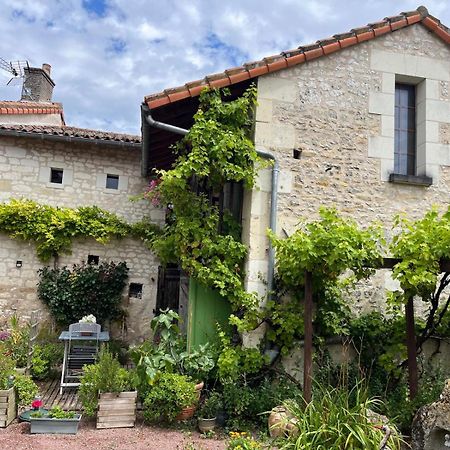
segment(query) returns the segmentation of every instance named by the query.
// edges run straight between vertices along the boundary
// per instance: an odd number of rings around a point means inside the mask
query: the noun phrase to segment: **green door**
[[[189,293],[188,334],[188,349],[194,348],[201,344],[209,342],[214,342],[218,340],[216,322],[223,326],[227,326],[229,316],[231,313],[231,308],[228,300],[221,296],[218,292],[206,287],[190,278],[189,287]]]

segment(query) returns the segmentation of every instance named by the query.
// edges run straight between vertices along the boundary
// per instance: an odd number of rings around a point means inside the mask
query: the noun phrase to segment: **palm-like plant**
[[[377,398],[368,398],[364,387],[359,383],[351,390],[340,388],[325,388],[318,385],[311,402],[306,406],[302,399],[300,402],[293,400],[286,402],[285,406],[292,417],[288,421],[296,426],[281,448],[297,450],[378,450],[384,437],[384,433],[380,426],[368,418],[368,410],[377,410],[381,403]],[[401,437],[395,427],[390,425],[392,433],[388,440],[386,449],[400,450]]]

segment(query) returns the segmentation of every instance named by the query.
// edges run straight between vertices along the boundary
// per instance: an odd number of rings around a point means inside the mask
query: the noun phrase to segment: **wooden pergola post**
[[[415,398],[418,392],[418,373],[416,349],[415,323],[413,297],[409,297],[405,307],[406,331],[406,338],[408,362],[409,388],[411,400]]]
[[[304,367],[303,396],[306,403],[311,402],[312,390],[312,349],[313,327],[312,323],[313,305],[312,273],[306,270],[305,275],[305,291],[304,314]]]
[[[313,322],[312,318],[313,312],[313,299],[312,272],[306,270],[305,275],[304,300],[304,381],[303,396],[306,403],[311,402],[312,390],[312,354]],[[413,299],[411,296],[408,300],[405,306],[406,332],[406,338],[408,362],[409,389],[411,399],[415,398],[418,392],[418,368],[417,364],[414,308]],[[383,265],[378,268],[391,269],[402,260],[395,258],[384,258]],[[446,260],[440,262],[441,270],[450,272],[450,262]]]

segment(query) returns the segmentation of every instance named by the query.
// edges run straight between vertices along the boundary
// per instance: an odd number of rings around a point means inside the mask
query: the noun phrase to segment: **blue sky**
[[[120,132],[139,133],[140,125],[139,107],[145,95],[178,85],[250,61],[274,54],[405,11],[416,9],[420,5],[414,0],[346,0],[339,2],[332,0],[188,0],[0,0],[0,27],[2,34],[0,45],[0,57],[8,61],[28,60],[30,65],[40,67],[44,62],[52,65],[52,76],[56,84],[53,100],[63,102],[66,120],[69,125]],[[450,27],[450,0],[428,0],[425,6],[446,25]],[[0,99],[16,100],[20,98],[20,86],[5,86],[10,77],[8,73],[0,71]]]

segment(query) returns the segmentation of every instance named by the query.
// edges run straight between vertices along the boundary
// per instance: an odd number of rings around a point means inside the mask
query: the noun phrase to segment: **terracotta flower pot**
[[[193,417],[197,407],[195,404],[184,408],[182,410],[176,417],[175,420],[179,421],[188,420],[192,418]],[[204,382],[199,382],[195,387],[197,398],[197,400],[199,400],[201,395],[201,390],[202,390],[204,386]]]
[[[175,419],[178,421],[182,421],[191,419],[194,415],[196,408],[195,404],[182,409],[182,411],[177,415]]]

